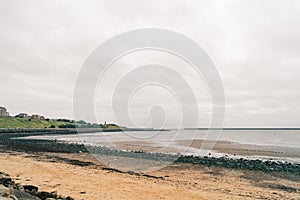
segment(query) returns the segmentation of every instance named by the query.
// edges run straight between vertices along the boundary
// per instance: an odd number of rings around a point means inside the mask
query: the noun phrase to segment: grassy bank
[[[0,128],[17,129],[34,129],[55,128],[73,128],[77,127],[84,128],[103,128],[107,129],[114,128],[120,128],[116,125],[112,124],[105,125],[99,124],[94,124],[88,123],[83,121],[75,122],[71,120],[62,119],[54,120],[47,119],[43,120],[39,119],[30,119],[22,118],[10,117],[6,117],[0,116]]]
[[[0,128],[50,128],[52,124],[52,127],[58,127],[61,125],[65,124],[65,122],[60,122],[52,120],[47,121],[45,120],[39,120],[29,119],[10,117],[0,117]]]

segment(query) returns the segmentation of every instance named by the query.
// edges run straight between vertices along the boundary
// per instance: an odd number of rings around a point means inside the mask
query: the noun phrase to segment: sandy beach
[[[33,185],[39,187],[40,191],[55,192],[61,195],[72,197],[76,200],[121,199],[203,199],[209,200],[214,199],[252,199],[280,199],[300,200],[300,186],[299,165],[287,163],[265,162],[254,160],[219,158],[209,157],[205,158],[189,156],[180,157],[177,162],[169,164],[162,168],[148,172],[134,171],[129,168],[140,162],[148,166],[152,159],[157,160],[171,157],[165,154],[156,154],[152,155],[147,153],[159,149],[150,143],[138,142],[114,143],[117,148],[131,150],[127,152],[99,148],[99,156],[91,154],[84,145],[48,140],[40,140],[22,139],[20,134],[2,134],[0,142],[0,172],[8,173],[15,182],[24,185]],[[245,152],[260,152],[264,155],[276,155],[276,153],[265,150],[261,147],[250,146],[219,141],[214,148],[230,150],[223,153],[231,152],[239,155]],[[198,139],[191,143],[195,148],[202,143]],[[183,145],[191,144],[189,141],[178,141]],[[33,134],[31,133],[22,133],[22,138]],[[113,161],[118,165],[115,169]],[[285,149],[277,149],[282,152]],[[101,159],[98,158],[101,153]]]
[[[265,0],[261,1],[246,0],[216,1],[149,1],[133,0],[129,1],[15,0],[1,0],[0,5],[0,67],[0,200],[215,200],[300,200],[300,0],[284,1]]]
[[[147,174],[148,176],[119,172],[102,165],[94,157],[89,154],[73,154],[51,153],[36,154],[18,153],[1,153],[0,156],[1,163],[0,170],[10,174],[17,183],[37,185],[41,189],[47,191],[57,191],[57,193],[71,196],[77,200],[116,199],[204,199],[290,199],[299,200],[300,183],[296,181],[287,180],[269,175],[262,172],[223,169],[216,167],[207,167],[199,165],[185,164],[173,164],[163,169]],[[82,166],[82,163],[91,163],[87,166]]]

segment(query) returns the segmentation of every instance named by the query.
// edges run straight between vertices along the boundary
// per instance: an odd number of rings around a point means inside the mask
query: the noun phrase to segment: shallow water
[[[198,139],[198,140],[213,141],[226,141],[243,144],[248,144],[275,147],[286,147],[292,149],[300,149],[300,130],[224,130],[220,132],[218,131],[194,130],[173,130],[169,131],[143,131],[121,132],[110,132],[88,133],[83,133],[76,135],[62,135],[40,136],[32,136],[28,138],[43,139],[53,139],[70,142],[82,143],[90,145],[101,145],[106,144],[113,147],[115,142],[127,142],[140,141],[154,144],[158,147],[167,147],[172,149],[172,153],[176,153],[200,155],[204,155],[210,153],[216,156],[220,156],[224,154],[213,151],[197,149],[180,145],[176,142],[183,140],[187,140],[192,141]],[[282,158],[276,157],[280,160],[290,160],[296,162],[300,161],[300,154],[299,157],[284,157]],[[253,155],[249,158],[262,158],[262,156],[257,156]],[[263,158],[268,158],[267,156]]]

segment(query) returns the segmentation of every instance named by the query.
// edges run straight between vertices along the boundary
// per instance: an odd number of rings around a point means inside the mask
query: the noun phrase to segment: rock
[[[2,184],[7,187],[13,184],[13,182],[11,178],[7,177],[2,177],[0,180],[0,184]]]
[[[51,193],[47,192],[45,192],[41,191],[43,192],[37,192],[36,195],[38,197],[41,199],[43,199],[52,198],[52,197]]]
[[[57,198],[57,196],[58,196],[56,191],[54,191],[50,193],[52,198]]]
[[[0,197],[9,197],[11,195],[11,191],[10,188],[5,187],[4,185],[0,185]]]
[[[28,193],[24,191],[20,190],[13,189],[13,190],[12,194],[19,200],[40,200],[39,198],[35,197]]]
[[[38,191],[38,187],[31,185],[23,185],[24,190],[32,194],[34,194]]]
[[[19,199],[14,199],[10,197],[1,197],[0,195],[0,200],[17,200]]]
[[[13,195],[12,195],[9,197],[13,200],[20,200],[18,198]]]

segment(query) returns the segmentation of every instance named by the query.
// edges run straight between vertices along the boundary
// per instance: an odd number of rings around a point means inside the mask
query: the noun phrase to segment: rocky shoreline
[[[162,161],[181,163],[189,163],[198,165],[224,167],[222,168],[235,169],[248,170],[261,171],[273,174],[277,176],[286,177],[300,182],[300,164],[299,164],[269,160],[265,161],[257,159],[255,160],[250,160],[242,158],[238,159],[230,158],[226,156],[218,158],[216,157],[208,157],[188,156],[157,153],[150,153],[142,151],[127,151],[112,149],[104,147],[85,146],[81,144],[59,142],[51,140],[42,140],[24,139],[20,137],[32,136],[32,133],[2,133],[0,136],[0,151],[4,152],[13,151],[19,151],[29,153],[54,152],[57,153],[89,153],[113,156],[117,156],[141,159],[146,159]],[[37,133],[34,133],[35,136]]]
[[[51,192],[39,191],[39,188],[35,186],[31,185],[23,185],[15,183],[15,181],[7,174],[3,172],[0,172],[0,199],[3,200],[74,200],[72,197],[68,196],[69,197],[64,197],[60,195],[58,195],[55,191]]]

